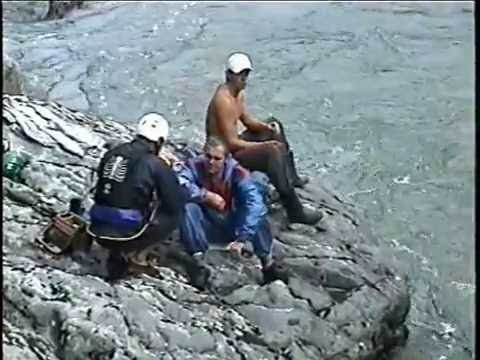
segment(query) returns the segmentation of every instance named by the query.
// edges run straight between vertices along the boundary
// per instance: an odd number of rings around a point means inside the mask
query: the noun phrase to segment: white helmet
[[[227,66],[227,70],[229,70],[236,74],[237,74],[244,70],[251,70],[253,69],[251,61],[248,55],[244,53],[239,52],[235,52],[228,57],[226,68]]]
[[[165,142],[169,133],[169,125],[167,121],[161,114],[155,113],[149,113],[142,116],[139,121],[137,129],[137,134],[142,136],[153,142],[157,142],[162,137]]]

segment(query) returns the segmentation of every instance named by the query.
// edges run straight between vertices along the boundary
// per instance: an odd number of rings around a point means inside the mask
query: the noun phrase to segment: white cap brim
[[[236,67],[229,67],[229,70],[236,74],[237,74],[245,70],[252,70],[252,67],[248,66],[238,66]]]
[[[236,53],[232,55],[228,58],[227,65],[227,69],[237,74],[245,70],[252,70],[252,66],[251,62],[249,58],[246,54],[240,53]]]

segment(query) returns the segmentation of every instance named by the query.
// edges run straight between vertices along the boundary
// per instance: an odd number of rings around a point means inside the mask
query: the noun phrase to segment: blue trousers
[[[233,219],[234,213],[229,216],[225,216],[211,209],[196,203],[187,203],[185,207],[185,212],[183,218],[180,222],[180,237],[183,244],[188,253],[193,254],[199,252],[206,252],[210,243],[227,244],[235,240],[234,232]],[[252,243],[255,254],[261,259],[271,256],[273,240],[268,219],[265,217],[260,223],[256,234],[250,240]]]

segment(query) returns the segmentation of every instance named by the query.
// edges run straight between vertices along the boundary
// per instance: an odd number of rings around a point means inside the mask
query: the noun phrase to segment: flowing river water
[[[223,63],[232,50],[242,50],[251,54],[255,66],[247,90],[247,109],[261,119],[271,114],[284,121],[302,172],[326,183],[364,210],[379,240],[373,240],[389,265],[397,272],[408,275],[412,285],[412,308],[409,316],[410,338],[406,347],[396,355],[395,359],[471,359],[474,351],[474,221],[473,217],[474,143],[474,23],[472,3],[387,3],[325,2],[319,3],[110,2],[91,4],[62,20],[41,22],[15,22],[15,11],[4,19],[4,47],[19,63],[27,78],[27,91],[57,101],[70,107],[133,124],[142,113],[154,110],[166,113],[175,136],[202,141],[206,105],[218,82],[223,79]]]

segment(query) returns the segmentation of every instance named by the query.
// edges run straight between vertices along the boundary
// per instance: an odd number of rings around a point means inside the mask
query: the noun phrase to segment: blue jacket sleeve
[[[177,175],[180,185],[185,191],[187,199],[187,202],[202,202],[206,194],[206,189],[202,185],[199,180],[198,174],[196,170],[193,162],[189,161],[185,162],[178,172]]]
[[[235,201],[235,209],[234,226],[235,238],[245,240],[252,237],[257,231],[259,222],[267,215],[267,208],[257,186],[246,170],[237,167],[233,173],[232,186],[233,184],[233,194]]]

